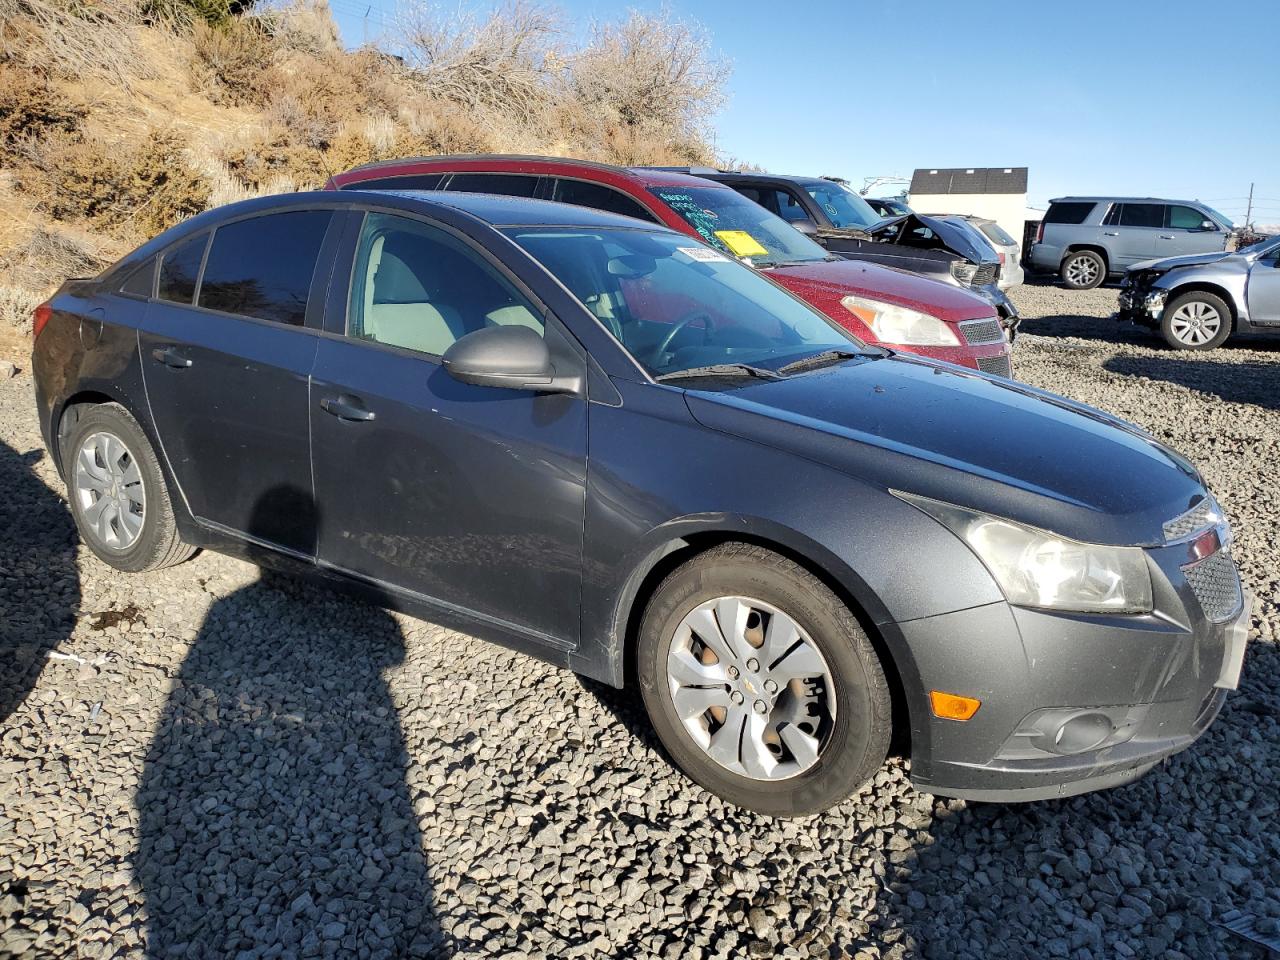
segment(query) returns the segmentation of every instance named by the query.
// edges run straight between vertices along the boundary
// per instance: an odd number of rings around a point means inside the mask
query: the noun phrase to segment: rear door
[[[462,335],[493,325],[523,325],[546,337],[558,366],[585,363],[580,351],[514,279],[467,238],[439,223],[387,212],[370,211],[345,247],[336,274],[352,280],[331,292],[326,325],[331,335],[320,340],[314,372],[311,425],[321,564],[466,614],[512,627],[545,644],[567,647],[577,643],[587,438],[585,397],[483,387],[458,382],[443,369],[440,356]]]
[[[192,514],[204,523],[306,556],[314,555],[315,531],[310,508],[312,491],[308,428],[308,380],[316,351],[317,331],[307,329],[308,316],[319,324],[328,270],[320,268],[336,214],[330,209],[273,211],[232,222],[180,243],[161,257],[156,294],[149,305],[139,335],[148,402],[163,451]]]
[[[1214,223],[1203,212],[1187,205],[1169,203],[1165,208],[1165,229],[1158,233],[1157,257],[1191,255],[1222,250],[1225,246],[1225,233],[1215,225],[1206,229],[1205,223]]]
[[[1159,235],[1164,229],[1164,204],[1147,202],[1127,202],[1113,205],[1104,223],[1103,233],[1110,251],[1111,270],[1119,272],[1136,262],[1160,256],[1157,244]]]

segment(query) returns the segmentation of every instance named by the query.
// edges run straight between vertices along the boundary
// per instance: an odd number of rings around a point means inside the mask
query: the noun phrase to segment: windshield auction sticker
[[[703,262],[728,262],[728,258],[716,251],[705,247],[678,247],[676,251],[696,261]]]
[[[768,252],[749,232],[738,230],[721,230],[714,233],[718,237],[736,257],[766,256]]]

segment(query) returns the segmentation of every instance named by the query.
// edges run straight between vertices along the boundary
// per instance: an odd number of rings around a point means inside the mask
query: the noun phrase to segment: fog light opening
[[[1105,714],[1096,712],[1078,715],[1060,725],[1053,737],[1054,748],[1060,753],[1069,754],[1084,752],[1095,749],[1105,742],[1116,731],[1111,719]]]
[[[966,721],[972,718],[981,706],[981,701],[975,698],[934,690],[929,693],[933,713],[940,718],[961,721]]]

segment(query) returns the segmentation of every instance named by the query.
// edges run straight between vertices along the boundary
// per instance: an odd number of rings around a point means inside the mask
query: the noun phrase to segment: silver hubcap
[[[667,662],[669,693],[685,730],[705,753],[729,771],[758,780],[781,780],[798,775],[816,763],[830,735],[835,716],[834,686],[826,660],[805,632],[787,614],[761,601],[740,597],[723,597],[702,603],[683,618],[674,634]]]
[[[1173,314],[1170,321],[1170,327],[1174,337],[1181,342],[1191,346],[1198,346],[1208,342],[1221,330],[1222,318],[1218,310],[1208,303],[1201,301],[1191,301],[1181,305]]]
[[[132,453],[118,437],[105,431],[88,436],[76,455],[73,484],[78,508],[86,526],[101,545],[117,550],[127,549],[135,543],[142,530],[145,513],[145,491],[139,467]]]
[[[1098,277],[1099,269],[1097,263],[1092,258],[1078,257],[1068,262],[1066,270],[1067,279],[1073,284],[1082,285],[1092,284]]]

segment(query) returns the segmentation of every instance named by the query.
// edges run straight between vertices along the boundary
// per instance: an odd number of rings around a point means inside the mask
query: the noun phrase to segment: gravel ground
[[[0,383],[0,956],[28,957],[907,957],[1239,957],[1265,954],[1214,924],[1232,907],[1255,915],[1259,930],[1280,930],[1280,707],[1278,501],[1280,344],[1233,345],[1203,358],[1178,355],[1107,320],[1115,291],[1076,293],[1036,285],[1015,292],[1027,319],[1015,362],[1021,378],[1131,418],[1194,458],[1234,520],[1243,575],[1257,594],[1254,640],[1241,687],[1205,739],[1130,787],[1069,800],[1011,807],[938,800],[910,789],[905,761],[891,759],[864,794],[817,819],[782,823],[737,811],[697,789],[662,760],[635,699],[454,632],[361,605],[211,553],[161,573],[123,576],[79,548],[51,465],[42,455],[26,374]]]

